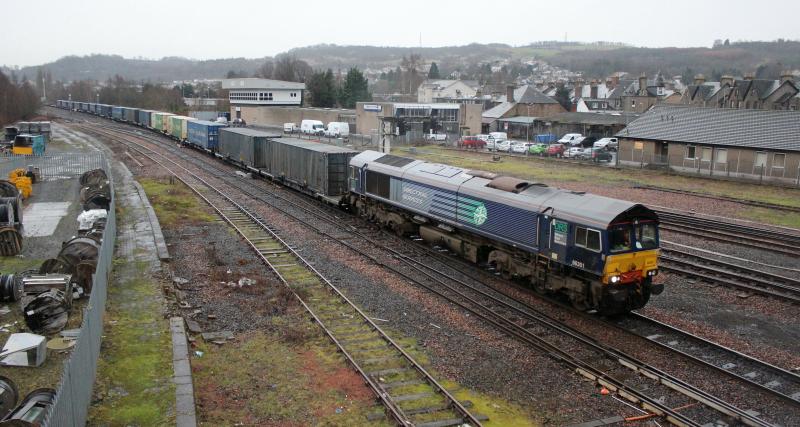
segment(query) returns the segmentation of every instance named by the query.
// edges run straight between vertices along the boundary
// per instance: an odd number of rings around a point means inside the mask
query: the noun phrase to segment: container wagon
[[[135,123],[136,119],[136,115],[138,111],[138,109],[127,107],[122,107],[123,109],[123,120],[129,123]]]
[[[211,151],[216,151],[218,147],[220,129],[227,126],[223,124],[209,121],[199,120],[195,120],[187,122],[187,140],[189,144]]]
[[[263,149],[255,151],[264,158],[257,163],[265,164],[264,170],[275,180],[281,181],[286,185],[320,198],[326,198],[338,204],[340,197],[348,192],[348,168],[350,159],[359,153],[358,151],[336,146],[306,141],[294,138],[282,138],[268,138]]]
[[[151,127],[154,129],[163,133],[167,133],[167,128],[169,121],[169,117],[173,116],[174,114],[162,112],[152,112],[151,115]]]
[[[150,126],[151,120],[151,115],[152,111],[148,110],[139,110],[138,118],[136,123],[140,126],[147,128],[151,127]]]
[[[260,152],[264,149],[267,138],[281,137],[277,135],[245,128],[226,128],[220,130],[219,144],[219,148],[218,152],[223,156],[231,160],[252,168],[261,169],[267,166],[264,162],[265,156]]]
[[[193,121],[194,119],[190,117],[177,115],[175,116],[171,116],[170,119],[169,134],[174,138],[182,142],[187,139],[187,131],[188,133],[187,125],[189,121]]]
[[[124,107],[112,106],[111,110],[112,114],[111,116],[114,120],[121,121],[124,119]]]

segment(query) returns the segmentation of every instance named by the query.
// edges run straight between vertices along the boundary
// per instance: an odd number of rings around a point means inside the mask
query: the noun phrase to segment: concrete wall
[[[380,122],[379,117],[389,117],[394,114],[393,103],[387,102],[358,102],[355,109],[356,121],[356,133],[361,134],[376,134]],[[380,111],[368,111],[364,109],[365,105],[380,107]]]
[[[618,152],[620,165],[643,166],[659,165],[678,172],[755,180],[768,180],[790,184],[797,184],[800,179],[800,153],[735,147],[719,147],[707,145],[670,142],[645,141],[621,138]],[[636,148],[637,141],[641,143],[641,149]],[[666,145],[666,156],[662,153]],[[763,158],[764,165],[759,164]]]
[[[464,134],[471,135],[476,135],[481,133],[483,104],[462,104],[460,114],[461,116],[462,126],[466,127],[464,130]]]
[[[332,109],[289,107],[255,106],[237,105],[239,106],[231,106],[231,119],[237,118],[236,109],[237,107],[241,109],[241,118],[251,125],[274,126],[281,126],[285,123],[295,123],[298,127],[303,119],[315,120],[319,120],[326,124],[330,122],[337,121],[352,122],[352,119],[355,115],[355,110],[343,109]]]

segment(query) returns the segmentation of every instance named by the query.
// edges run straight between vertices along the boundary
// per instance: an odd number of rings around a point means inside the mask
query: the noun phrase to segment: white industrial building
[[[258,105],[281,106],[301,106],[305,84],[301,83],[268,79],[256,78],[237,78],[233,79],[225,79],[222,83],[222,89],[229,90],[229,100],[231,105]]]

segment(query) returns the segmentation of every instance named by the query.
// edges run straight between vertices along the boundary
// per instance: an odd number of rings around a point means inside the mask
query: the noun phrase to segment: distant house
[[[729,75],[722,76],[719,82],[707,82],[702,74],[695,76],[693,85],[688,86],[684,92],[680,102],[688,105],[710,107],[755,109],[778,110],[800,110],[800,87],[795,81],[793,74],[787,71],[783,75],[780,80],[764,79],[755,79],[753,74],[748,74],[742,79],[737,79]]]
[[[417,102],[422,103],[427,103],[446,102],[449,100],[455,100],[476,97],[479,87],[478,82],[474,81],[454,80],[429,80],[423,82],[419,87],[417,91]]]
[[[485,132],[508,130],[509,122],[497,121],[501,119],[515,117],[545,117],[560,113],[566,110],[554,99],[545,95],[533,86],[529,85],[525,85],[518,88],[511,86],[507,86],[506,100],[483,112],[482,117],[482,131]]]
[[[659,104],[655,106],[615,135],[620,139],[618,155],[621,164],[654,165],[690,173],[788,181],[794,184],[800,181],[800,111],[740,109]]]

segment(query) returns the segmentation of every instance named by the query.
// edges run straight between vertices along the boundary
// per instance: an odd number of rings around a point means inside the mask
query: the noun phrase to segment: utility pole
[[[46,101],[47,97],[46,96],[46,83],[44,73],[42,73],[42,87],[43,91],[42,100],[45,101]]]

